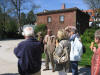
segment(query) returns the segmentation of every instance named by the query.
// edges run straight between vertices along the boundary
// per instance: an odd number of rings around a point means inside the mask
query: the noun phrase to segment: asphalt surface
[[[23,41],[21,40],[3,40],[5,41],[0,41],[0,75],[19,75],[18,72],[17,63],[18,59],[16,57],[13,52],[14,49],[20,41]],[[43,59],[42,64],[41,68],[42,66],[41,71],[41,75],[58,75],[58,74],[57,70],[56,72],[52,72],[52,70],[44,71],[43,70],[45,67],[45,62]],[[79,67],[79,75],[91,75],[90,72],[90,68]],[[72,73],[68,73],[67,75],[72,75]],[[51,66],[50,69],[52,69]]]

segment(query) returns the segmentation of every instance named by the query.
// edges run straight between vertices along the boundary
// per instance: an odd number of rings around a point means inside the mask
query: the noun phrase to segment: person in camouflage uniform
[[[49,60],[51,62],[52,70],[53,73],[54,71],[54,63],[53,56],[53,52],[55,48],[56,43],[56,39],[54,35],[52,35],[52,32],[49,28],[47,31],[47,36],[46,34],[43,41],[44,43],[44,51],[46,56],[46,60],[45,64],[46,68],[42,70],[44,71],[49,70]]]

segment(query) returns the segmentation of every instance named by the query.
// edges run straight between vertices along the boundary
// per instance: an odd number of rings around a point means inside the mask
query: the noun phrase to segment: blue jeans
[[[70,61],[71,65],[72,73],[72,75],[78,75],[78,61]]]

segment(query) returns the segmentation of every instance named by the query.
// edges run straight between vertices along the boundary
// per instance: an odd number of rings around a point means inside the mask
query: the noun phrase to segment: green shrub
[[[39,24],[41,25],[37,25],[35,28],[35,32],[37,35],[38,32],[42,32],[43,37],[46,33],[46,29],[47,29],[45,24]]]
[[[89,49],[91,48],[89,48],[91,43],[84,43],[84,45],[86,49],[86,54],[85,52],[82,56],[82,59],[79,64],[83,66],[91,65],[91,59],[93,52]]]
[[[91,66],[91,60],[93,53],[90,49],[91,42],[94,41],[94,35],[95,31],[99,28],[90,28],[86,30],[83,35],[81,35],[82,42],[84,45],[86,49],[86,54],[85,52],[82,56],[82,59],[79,64],[83,66],[87,66],[87,65]],[[95,45],[96,47],[96,44]]]
[[[6,27],[6,32],[9,33],[16,33],[18,31],[18,27],[15,21],[11,20],[10,22],[6,24],[5,29]]]
[[[46,56],[45,53],[42,53],[42,57],[44,60]]]
[[[91,43],[89,42],[94,41],[94,34],[97,29],[98,28],[90,28],[86,30],[83,35],[81,35],[82,42],[85,43]]]

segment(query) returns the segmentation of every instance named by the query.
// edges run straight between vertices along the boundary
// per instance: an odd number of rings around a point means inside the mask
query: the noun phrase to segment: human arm
[[[21,51],[22,46],[21,48],[21,42],[14,50],[14,55],[15,53],[16,57],[21,58],[22,54],[22,49]]]
[[[63,48],[63,44],[61,40],[59,43],[57,41],[57,45],[55,49],[56,54],[59,56],[61,55]]]
[[[70,52],[71,48],[71,43],[67,40],[62,40],[61,42],[60,40],[60,44],[59,42],[57,47],[56,48],[56,52],[57,50],[59,55],[60,54],[62,53],[64,48],[67,47],[69,52]]]
[[[48,35],[45,35],[43,42],[45,44],[47,44],[48,39]]]
[[[56,40],[56,47],[58,47],[58,44],[59,46],[58,40]]]
[[[90,49],[94,52],[96,52],[96,47],[94,46],[94,42],[91,42],[91,44]]]
[[[98,57],[97,57],[95,62],[96,62],[95,68],[94,75],[100,75],[100,51],[98,52],[96,53],[98,53]]]

